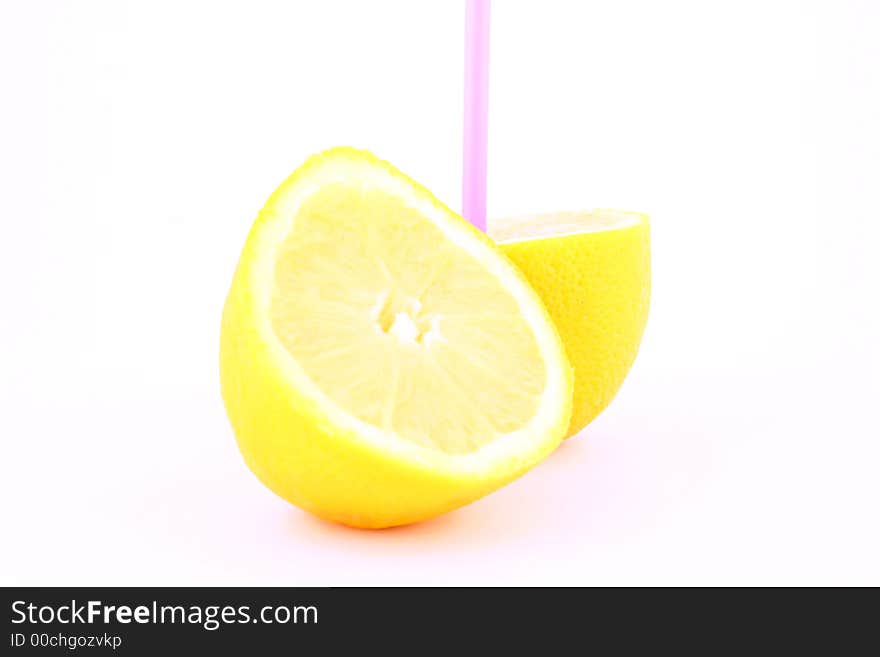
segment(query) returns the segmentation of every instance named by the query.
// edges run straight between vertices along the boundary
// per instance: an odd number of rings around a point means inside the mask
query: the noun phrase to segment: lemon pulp
[[[559,238],[579,234],[628,228],[639,225],[645,216],[630,212],[615,210],[600,210],[592,212],[565,211],[492,220],[488,227],[489,235],[499,244],[543,238]]]
[[[363,421],[401,439],[451,454],[470,453],[499,436],[517,430],[535,415],[547,376],[536,340],[513,297],[471,254],[442,236],[441,231],[402,199],[383,191],[330,183],[304,201],[277,255],[271,306],[271,322],[277,337],[319,389],[338,406]]]

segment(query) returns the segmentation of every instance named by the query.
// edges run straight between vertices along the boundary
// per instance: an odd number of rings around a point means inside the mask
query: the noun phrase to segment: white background
[[[219,399],[217,354],[220,308],[249,224],[272,189],[310,153],[341,143],[369,148],[421,181],[454,207],[459,207],[463,5],[460,1],[0,2],[0,527],[0,584],[880,584],[880,450],[876,266],[880,197],[880,3],[867,0],[705,2],[496,0],[493,10],[490,214],[611,206],[651,213],[653,223],[654,298],[642,352],[617,400],[602,417],[522,480],[462,510],[420,525],[378,532],[357,531],[318,521],[273,496],[245,469]]]

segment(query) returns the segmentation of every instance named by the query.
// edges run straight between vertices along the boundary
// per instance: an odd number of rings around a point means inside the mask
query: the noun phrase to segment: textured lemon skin
[[[267,339],[254,289],[256,262],[259,257],[262,228],[278,210],[287,189],[309,179],[309,170],[328,158],[364,158],[406,179],[421,196],[441,205],[428,191],[373,155],[353,149],[337,148],[312,158],[276,189],[256,220],[242,252],[223,311],[220,346],[220,376],[222,397],[243,458],[255,475],[278,496],[324,519],[362,528],[383,528],[425,520],[469,503],[516,479],[552,452],[564,437],[571,415],[572,372],[557,332],[553,333],[559,360],[564,361],[565,392],[552,425],[533,441],[532,448],[491,469],[478,467],[444,468],[428,458],[422,461],[378,448],[323,410],[314,398],[292,385],[277,355],[277,345]],[[496,248],[491,241],[474,228],[473,235]],[[552,322],[536,296],[535,302],[552,328]],[[511,264],[510,270],[528,286],[521,273]],[[470,226],[446,209],[455,220]]]
[[[649,219],[644,215],[625,213],[637,219],[632,225],[605,230],[511,242],[501,245],[502,249],[520,268],[544,302],[561,336],[575,373],[572,419],[567,436],[575,435],[601,413],[614,398],[636,357],[648,316],[651,287]]]

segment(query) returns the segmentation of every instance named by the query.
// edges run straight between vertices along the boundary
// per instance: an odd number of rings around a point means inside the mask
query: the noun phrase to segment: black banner
[[[714,654],[719,648],[790,652],[794,645],[807,641],[812,648],[839,655],[859,646],[873,629],[877,607],[874,592],[868,592],[869,604],[853,605],[830,604],[827,593],[812,591],[754,591],[569,589],[211,588],[7,588],[2,590],[4,633],[0,655],[51,654],[200,655],[216,651],[234,655],[291,654],[306,648],[309,654],[382,653],[448,652],[452,655],[472,654],[475,637],[490,642],[496,655],[504,645],[545,655],[551,649],[578,652],[644,653],[665,649],[697,648],[700,654]]]

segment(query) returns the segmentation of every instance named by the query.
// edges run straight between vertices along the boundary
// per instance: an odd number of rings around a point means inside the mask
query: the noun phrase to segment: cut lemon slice
[[[243,252],[224,311],[221,344],[221,383],[228,412],[246,462],[263,482],[282,497],[325,518],[357,526],[380,527],[422,520],[472,501],[522,474],[554,449],[563,436],[570,417],[572,375],[560,339],[540,300],[519,272],[488,239],[391,166],[366,152],[337,148],[312,158],[276,190],[256,221]]]
[[[625,378],[637,354],[648,315],[651,287],[649,219],[646,215],[618,210],[596,210],[591,212],[563,212],[494,220],[488,225],[488,233],[520,268],[543,300],[562,338],[575,373],[572,419],[568,434],[573,435],[585,427],[611,402]]]

